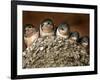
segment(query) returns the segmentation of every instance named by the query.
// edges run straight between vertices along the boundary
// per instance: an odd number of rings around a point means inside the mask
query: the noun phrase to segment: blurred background
[[[37,28],[39,29],[39,26],[42,21],[47,18],[48,18],[52,19],[55,25],[56,28],[59,24],[60,24],[64,22],[68,23],[70,26],[71,31],[78,31],[80,33],[80,37],[83,36],[89,36],[89,14],[83,14],[77,13],[79,14],[75,13],[63,13],[49,12],[41,12],[27,11],[23,11],[23,25],[28,24],[32,24]]]
[[[52,19],[55,25],[56,28],[60,23],[61,23],[65,22],[69,24],[71,29],[71,31],[78,31],[79,32],[81,36],[85,36],[85,35],[89,36],[89,14],[83,14],[69,13],[59,13],[45,12],[39,12],[27,11],[23,11],[23,25],[28,24],[34,24],[36,28],[37,27],[38,28],[40,24],[44,19],[48,18]]]

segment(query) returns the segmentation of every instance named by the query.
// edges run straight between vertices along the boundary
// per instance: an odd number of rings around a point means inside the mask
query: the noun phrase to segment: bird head
[[[24,27],[24,36],[27,36],[25,37],[31,36],[31,35],[36,33],[37,31],[37,29],[33,26],[35,25],[30,24],[26,24]]]
[[[84,47],[87,47],[89,44],[89,37],[88,36],[84,36],[83,38],[82,36],[81,43]]]
[[[46,19],[41,23],[41,27],[42,31],[47,32],[52,32],[54,29],[54,24],[52,20],[50,19]]]
[[[79,38],[79,34],[76,30],[75,32],[72,32],[70,38],[75,41],[77,41]]]
[[[63,23],[58,26],[58,30],[60,34],[65,35],[69,34],[70,30],[70,28],[68,24],[64,23]]]

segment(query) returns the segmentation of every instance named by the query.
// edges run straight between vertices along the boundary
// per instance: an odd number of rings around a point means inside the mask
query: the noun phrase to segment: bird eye
[[[48,24],[50,24],[49,21]]]
[[[63,30],[66,28],[62,27],[62,31]]]
[[[27,27],[30,28],[32,28],[32,26]]]
[[[51,22],[46,23],[49,24],[51,24]]]
[[[43,27],[45,25],[43,24],[40,26]]]

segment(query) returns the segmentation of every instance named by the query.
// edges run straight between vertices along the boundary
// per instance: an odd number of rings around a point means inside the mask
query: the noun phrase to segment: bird
[[[71,32],[69,40],[71,44],[74,43],[78,42],[79,38],[79,32],[75,31],[73,32]]]
[[[56,36],[62,38],[67,38],[65,39],[69,38],[70,30],[69,24],[63,23],[61,23],[58,27],[56,31]]]
[[[55,35],[54,26],[54,24],[52,20],[48,18],[46,19],[45,19],[41,22],[40,27],[40,37],[44,37],[49,36],[47,37],[54,36]]]
[[[24,27],[24,40],[26,47],[30,47],[33,42],[38,39],[39,35],[39,32],[33,24],[26,24]]]
[[[81,45],[86,48],[87,47],[89,46],[89,37],[87,36],[85,36],[81,38]]]

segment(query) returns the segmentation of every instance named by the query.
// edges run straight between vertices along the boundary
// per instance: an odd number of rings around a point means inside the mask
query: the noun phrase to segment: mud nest
[[[69,40],[70,39],[64,39],[52,37],[48,38],[50,37],[44,37],[42,38],[38,38],[38,40],[37,40],[28,48],[23,52],[22,57],[22,67],[25,68],[41,68],[56,67],[61,67],[76,66],[85,66],[89,65],[89,53],[88,49],[83,47],[80,43],[74,42],[72,45]]]

